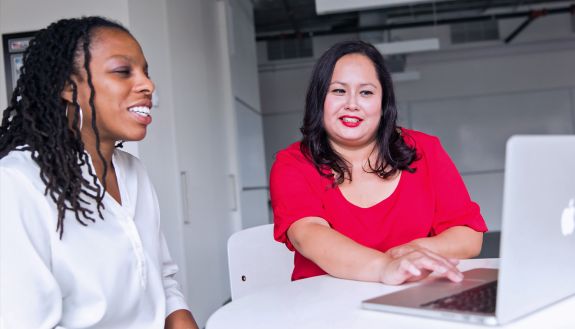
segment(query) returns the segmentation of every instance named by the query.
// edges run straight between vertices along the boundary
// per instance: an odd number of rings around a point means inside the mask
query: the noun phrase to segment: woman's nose
[[[358,108],[357,104],[357,100],[355,96],[354,95],[350,93],[346,101],[346,109],[349,110],[357,110]]]
[[[144,74],[141,78],[136,87],[137,91],[140,92],[146,93],[151,95],[155,89],[155,85],[151,79],[146,75]]]

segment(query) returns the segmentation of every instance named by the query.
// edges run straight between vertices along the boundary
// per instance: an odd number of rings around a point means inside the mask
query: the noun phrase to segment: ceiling
[[[419,26],[447,24],[466,21],[523,17],[532,20],[540,15],[570,12],[575,15],[575,1],[571,0],[468,0],[430,1],[369,11],[380,15],[381,22],[373,23],[369,26],[360,23],[361,11],[322,15],[317,15],[315,11],[315,0],[253,0],[254,6],[256,40],[267,40],[292,38],[304,35],[322,35],[365,31],[386,30]]]

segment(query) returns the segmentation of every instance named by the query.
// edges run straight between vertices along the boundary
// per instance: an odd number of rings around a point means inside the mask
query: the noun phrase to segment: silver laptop
[[[575,135],[542,135],[538,136],[514,136],[507,141],[500,260],[499,271],[492,269],[475,269],[464,273],[465,279],[460,283],[452,283],[445,279],[436,279],[411,288],[363,301],[361,307],[368,309],[493,325],[505,324],[575,294]]]

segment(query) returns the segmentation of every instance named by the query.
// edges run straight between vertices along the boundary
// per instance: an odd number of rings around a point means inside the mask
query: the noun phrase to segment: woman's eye
[[[336,88],[337,89],[333,89],[332,92],[332,93],[337,94],[344,94],[345,92],[345,90]]]
[[[364,96],[374,95],[373,94],[373,92],[368,90],[363,90],[365,91],[361,91],[360,94]]]
[[[129,75],[131,72],[131,70],[127,68],[119,68],[117,69],[116,69],[112,72],[122,75]]]

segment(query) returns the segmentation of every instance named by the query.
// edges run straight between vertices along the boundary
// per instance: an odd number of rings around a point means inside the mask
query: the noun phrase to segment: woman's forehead
[[[353,53],[343,56],[337,60],[331,77],[332,81],[337,80],[358,80],[369,80],[373,82],[378,82],[378,75],[374,63],[366,55]]]
[[[97,60],[116,56],[123,57],[143,58],[142,50],[139,44],[131,34],[123,30],[112,27],[100,27],[92,31],[89,48],[91,60],[91,62]],[[79,55],[82,55],[78,57],[79,62],[83,62],[84,57],[81,43],[79,46]]]
[[[121,44],[126,43],[139,45],[135,39],[130,33],[115,27],[96,27],[91,33],[91,40],[90,44],[95,46],[101,43],[108,43]]]

